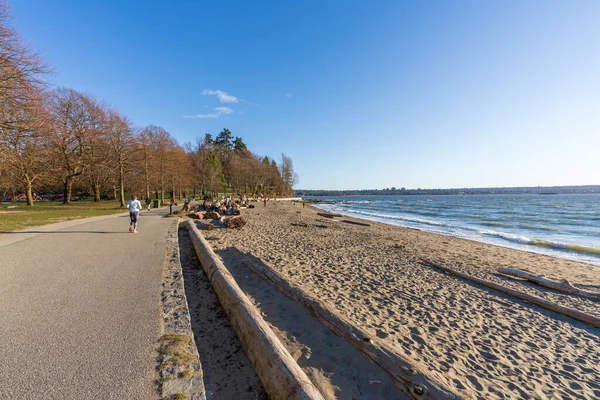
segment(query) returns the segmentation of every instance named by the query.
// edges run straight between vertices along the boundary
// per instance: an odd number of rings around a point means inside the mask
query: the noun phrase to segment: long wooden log
[[[317,215],[328,218],[341,217],[343,217],[344,216],[340,214],[336,214],[327,212],[317,212]]]
[[[479,278],[473,276],[432,262],[425,259],[420,259],[419,262],[442,270],[451,274],[474,282],[479,284],[502,292],[552,311],[562,314],[597,327],[600,327],[600,318],[585,313],[571,308],[565,307],[539,297],[525,293]]]
[[[256,370],[270,399],[277,400],[324,400],[322,395],[299,366],[262,317],[259,312],[250,302],[204,237],[191,220],[186,222],[186,227],[202,266],[212,285],[236,332],[245,351]]]
[[[544,275],[535,275],[528,272],[516,269],[506,268],[499,268],[498,272],[502,274],[520,278],[533,282],[545,287],[564,292],[584,297],[595,299],[600,299],[600,292],[589,291],[575,287],[568,280],[560,281],[555,281],[548,278]]]
[[[354,221],[348,220],[341,220],[342,223],[353,224],[353,225],[366,226],[371,226],[370,224],[361,222]]]
[[[397,386],[413,399],[460,399],[460,397],[449,389],[444,387],[437,379],[415,368],[409,359],[383,344],[373,340],[367,332],[347,321],[335,311],[323,305],[316,299],[271,267],[267,266],[264,262],[258,263],[244,257],[244,264],[253,272],[288,297],[299,302],[309,309],[322,323],[338,336],[343,337],[391,375],[396,382]]]

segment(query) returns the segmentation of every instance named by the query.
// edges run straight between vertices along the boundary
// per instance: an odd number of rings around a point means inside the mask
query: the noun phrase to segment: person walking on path
[[[145,202],[147,206],[147,210],[150,211],[151,201],[149,197],[147,197],[145,201]]]
[[[129,232],[137,233],[137,226],[139,214],[142,208],[141,203],[137,200],[137,196],[132,195],[130,200],[127,205],[130,212],[130,225]]]
[[[264,205],[266,208],[267,203],[267,199],[265,196],[264,201]]]

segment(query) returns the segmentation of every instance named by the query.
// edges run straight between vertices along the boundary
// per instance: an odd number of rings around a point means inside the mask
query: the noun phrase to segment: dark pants
[[[135,228],[133,229],[137,228],[138,219],[139,213],[137,212],[130,212],[130,221],[131,219],[130,225],[131,225]]]

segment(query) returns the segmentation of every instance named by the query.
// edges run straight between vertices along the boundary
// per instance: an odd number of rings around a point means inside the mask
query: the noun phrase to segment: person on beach
[[[145,201],[145,202],[147,206],[147,210],[150,211],[151,201],[149,197],[147,197]]]
[[[138,221],[139,213],[142,207],[140,202],[137,200],[137,196],[132,195],[130,200],[127,205],[130,212],[130,223],[129,232],[137,233],[137,225]]]

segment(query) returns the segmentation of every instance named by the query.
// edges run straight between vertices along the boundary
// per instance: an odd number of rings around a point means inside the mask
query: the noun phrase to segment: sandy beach
[[[600,267],[406,228],[369,222],[370,226],[352,225],[338,220],[358,220],[346,217],[335,220],[319,217],[316,209],[287,202],[271,202],[245,211],[248,224],[239,230],[219,229],[203,232],[221,257],[249,252],[256,258],[280,272],[307,291],[410,359],[450,388],[469,398],[574,398],[591,399],[600,397],[600,329],[458,278],[417,262],[422,258],[595,315],[600,315],[599,302],[556,292],[530,284],[498,276],[495,272],[499,267],[517,268],[559,279],[566,279],[592,290],[600,289]]]

